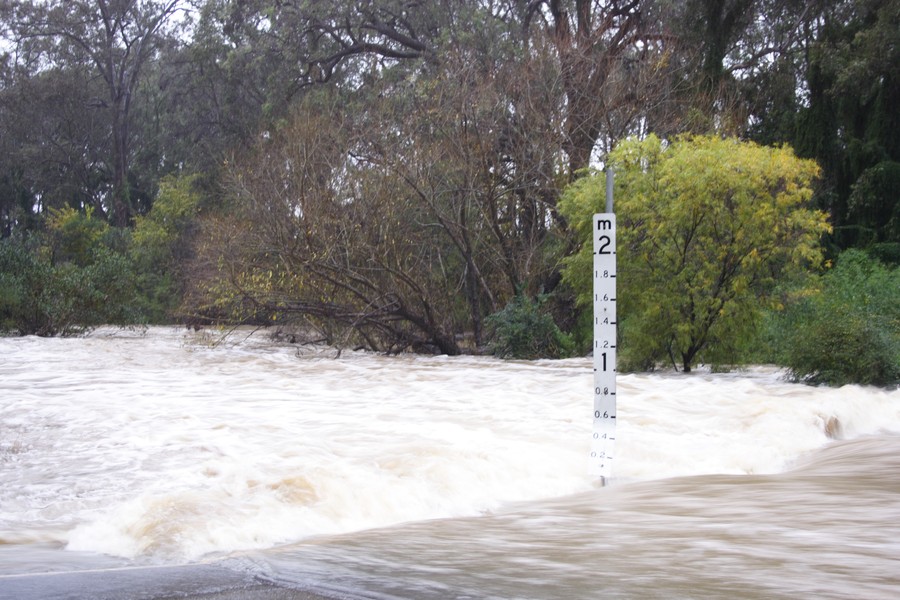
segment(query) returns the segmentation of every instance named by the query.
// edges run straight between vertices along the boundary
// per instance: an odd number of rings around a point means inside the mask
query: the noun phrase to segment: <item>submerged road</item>
[[[244,573],[213,565],[189,565],[106,569],[99,570],[0,576],[0,600],[259,600],[340,600],[348,598],[342,594],[297,590],[279,586]]]

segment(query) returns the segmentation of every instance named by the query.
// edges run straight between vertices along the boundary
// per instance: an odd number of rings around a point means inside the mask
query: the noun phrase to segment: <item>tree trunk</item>
[[[119,100],[113,106],[113,140],[114,144],[113,155],[112,211],[115,225],[119,227],[127,227],[131,218],[131,209],[127,166],[128,160],[127,121],[127,114],[122,111]]]

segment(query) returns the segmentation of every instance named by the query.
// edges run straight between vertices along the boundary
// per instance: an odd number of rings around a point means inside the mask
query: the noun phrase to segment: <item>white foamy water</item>
[[[564,513],[585,514],[584,499],[604,501],[589,475],[592,371],[589,359],[519,362],[470,357],[385,357],[362,353],[320,354],[270,342],[265,334],[235,333],[220,344],[215,336],[172,328],[152,328],[145,332],[103,330],[83,339],[0,338],[0,548],[55,548],[107,554],[141,562],[176,563],[336,536],[392,526],[403,535],[407,523],[447,518],[468,528],[466,518],[501,514],[517,506],[532,506],[529,529],[539,538],[544,517],[553,536]],[[837,423],[847,440],[900,431],[900,392],[853,386],[833,390],[785,383],[777,370],[761,368],[734,374],[622,375],[618,385],[619,424],[614,489],[640,490],[641,482],[684,476],[777,474],[829,443],[825,425]],[[51,564],[26,565],[36,552],[0,571],[54,570]],[[613,518],[629,523],[627,493],[612,500],[623,511]],[[497,540],[496,552],[505,552],[510,541],[493,532],[478,544]],[[560,499],[542,518],[539,506],[546,499]],[[488,519],[475,526],[489,532],[499,521]]]

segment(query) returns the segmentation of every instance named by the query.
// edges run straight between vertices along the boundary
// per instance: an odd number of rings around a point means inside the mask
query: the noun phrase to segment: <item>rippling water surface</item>
[[[598,490],[588,475],[592,376],[589,359],[506,363],[488,358],[388,357],[297,348],[271,342],[264,333],[236,333],[226,338],[169,327],[136,332],[103,330],[85,339],[0,338],[0,574],[98,568],[113,565],[215,561],[298,587],[327,588],[348,596],[391,598],[594,598],[601,592],[610,597],[895,597],[900,594],[900,392],[852,386],[831,390],[784,383],[776,370],[761,368],[735,374],[625,375],[619,378],[619,428],[614,484]]]

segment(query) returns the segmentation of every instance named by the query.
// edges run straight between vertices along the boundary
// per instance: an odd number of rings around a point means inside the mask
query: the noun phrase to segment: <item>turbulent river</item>
[[[86,571],[122,566],[212,563],[300,589],[320,589],[346,598],[891,598],[900,596],[900,392],[866,387],[818,388],[786,383],[778,370],[759,367],[735,373],[621,375],[618,382],[618,429],[613,481],[597,488],[589,475],[593,371],[589,359],[523,362],[476,357],[388,357],[275,343],[265,333],[235,332],[228,336],[171,328],[132,331],[101,330],[79,339],[0,338],[0,598],[5,579],[27,573]]]

